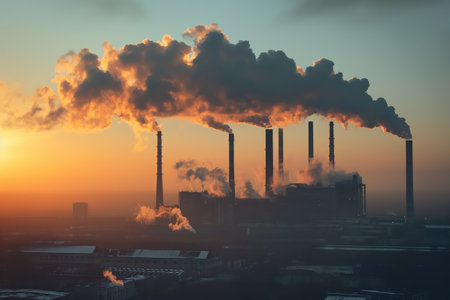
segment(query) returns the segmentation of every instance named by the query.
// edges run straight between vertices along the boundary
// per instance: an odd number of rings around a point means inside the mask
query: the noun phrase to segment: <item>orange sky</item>
[[[128,124],[116,120],[112,126],[105,130],[83,133],[60,130],[45,132],[6,131],[1,133],[0,186],[3,213],[39,211],[44,212],[64,211],[70,212],[72,201],[90,201],[91,210],[96,213],[133,212],[137,203],[154,205],[156,178],[156,133],[144,133],[146,147],[140,151],[135,150],[136,138]],[[386,195],[393,194],[400,196],[391,206],[402,210],[404,183],[404,140],[385,133],[378,129],[361,129],[350,126],[347,130],[336,124],[335,128],[336,168],[360,173],[367,184],[369,208],[381,200],[377,194]],[[166,203],[176,203],[178,191],[189,187],[179,179],[173,165],[182,159],[194,159],[213,167],[217,166],[227,170],[228,148],[227,134],[197,125],[184,120],[164,119],[160,122],[163,130],[163,168]],[[233,126],[236,142],[236,181],[238,192],[245,180],[251,180],[257,190],[262,191],[264,182],[264,129],[245,125]],[[302,122],[297,125],[285,127],[285,169],[289,174],[289,182],[296,182],[298,173],[307,166],[307,122]],[[419,142],[415,144],[415,191],[445,191],[446,171],[438,160],[427,161],[426,151],[432,151]],[[315,157],[325,163],[328,158],[328,122],[320,118],[312,118],[315,122]],[[277,169],[277,135],[274,131],[275,169]],[[415,197],[419,207],[428,200]]]
[[[274,1],[192,1],[183,9],[174,9],[171,1],[140,1],[139,15],[127,5],[111,11],[105,9],[95,1],[62,1],[56,5],[54,1],[36,1],[2,1],[0,5],[0,35],[2,39],[2,52],[0,56],[0,106],[12,99],[29,100],[37,88],[49,85],[55,92],[57,88],[53,80],[58,58],[71,50],[77,53],[85,47],[102,57],[102,42],[107,41],[118,50],[125,44],[135,44],[145,39],[161,40],[166,33],[178,40],[184,40],[182,34],[186,28],[201,24],[218,23],[233,43],[247,39],[255,54],[270,50],[281,50],[303,68],[323,57],[333,61],[346,80],[352,77],[367,78],[370,82],[368,93],[375,98],[384,97],[411,126],[414,144],[414,174],[415,202],[418,213],[425,212],[428,206],[450,215],[450,141],[449,136],[450,87],[448,79],[450,45],[448,37],[450,3],[438,1],[426,9],[421,5],[411,9],[389,9],[391,2],[383,0],[386,9],[374,19],[372,11],[347,10],[304,16],[293,16],[295,1],[278,2]],[[0,128],[0,215],[13,213],[46,214],[57,212],[71,213],[71,204],[75,201],[88,201],[93,214],[130,214],[138,203],[154,205],[156,180],[156,133],[143,133],[145,147],[136,152],[137,139],[129,125],[116,119],[110,127],[102,130],[82,132],[59,128],[51,131],[29,131]],[[404,140],[377,129],[361,129],[350,126],[347,130],[335,124],[336,168],[360,173],[367,186],[368,212],[382,204],[381,212],[404,213],[405,168]],[[192,159],[227,170],[228,147],[226,134],[181,119],[158,119],[163,131],[163,168],[166,203],[176,203],[178,191],[187,187],[179,180],[173,166],[177,160]],[[237,192],[245,180],[251,180],[257,190],[262,190],[264,183],[264,129],[245,125],[229,124],[235,132]],[[328,156],[328,120],[313,117],[285,128],[285,169],[289,174],[289,181],[296,181],[297,173],[307,166],[307,120],[315,120],[315,157],[326,163]],[[11,87],[12,94],[2,95],[2,87]],[[274,150],[277,155],[277,133],[274,133]],[[22,107],[30,107],[29,103],[19,101]]]

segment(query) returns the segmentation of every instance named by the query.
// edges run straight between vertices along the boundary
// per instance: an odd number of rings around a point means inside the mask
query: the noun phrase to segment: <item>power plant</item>
[[[199,192],[193,192],[185,191],[179,192],[179,206],[183,215],[187,217],[193,225],[214,225],[260,223],[299,223],[317,220],[366,216],[366,186],[359,175],[355,173],[325,185],[321,182],[314,182],[310,184],[300,183],[291,183],[281,186],[282,193],[276,193],[274,188],[273,143],[273,129],[265,129],[265,197],[243,198],[236,198],[235,192],[234,157],[234,134],[229,133],[229,185],[231,191],[229,195],[220,196],[209,194],[205,191]],[[278,134],[278,176],[283,179],[283,154],[284,150],[283,129],[279,127]],[[309,121],[308,126],[308,160],[311,167],[314,158],[313,143],[313,122]],[[330,121],[329,151],[330,165],[334,168],[334,124]]]
[[[66,299],[134,299],[133,297],[161,299],[178,299],[188,295],[203,299],[211,295],[211,283],[215,293],[225,294],[229,290],[236,291],[230,299],[248,299],[253,297],[242,296],[242,287],[246,287],[249,296],[266,284],[280,295],[306,296],[309,290],[319,293],[310,299],[326,300],[331,299],[448,299],[448,297],[427,297],[428,294],[449,296],[445,279],[449,277],[450,225],[420,224],[414,217],[412,140],[406,140],[406,219],[394,216],[366,216],[366,186],[358,173],[346,174],[334,170],[334,123],[329,122],[329,173],[338,176],[329,182],[323,176],[307,183],[284,183],[284,129],[278,128],[278,180],[274,180],[274,161],[273,129],[265,129],[265,176],[265,195],[246,193],[246,199],[236,195],[235,160],[235,134],[228,133],[228,174],[220,169],[220,182],[226,186],[221,197],[204,191],[179,191],[179,205],[164,206],[162,168],[162,132],[157,132],[157,172],[156,210],[149,209],[149,214],[156,220],[142,225],[128,218],[121,222],[115,216],[105,219],[87,218],[87,203],[73,203],[74,226],[63,226],[59,233],[52,227],[48,240],[43,239],[41,230],[37,230],[33,242],[23,243],[22,236],[13,231],[6,241],[16,238],[17,250],[6,252],[5,266],[15,259],[16,264],[3,269],[2,274],[13,274],[18,267],[26,274],[35,269],[33,287],[50,287]],[[321,164],[313,159],[313,122],[308,122],[308,172]],[[46,296],[45,289],[8,289],[0,289],[4,297],[27,294]],[[186,161],[190,173],[208,168],[195,168]],[[186,222],[192,227],[182,227],[180,222]],[[254,299],[264,299],[264,291]],[[176,297],[167,297],[176,290]]]

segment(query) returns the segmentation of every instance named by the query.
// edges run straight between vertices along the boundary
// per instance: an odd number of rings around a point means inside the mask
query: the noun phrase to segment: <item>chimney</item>
[[[234,135],[233,133],[229,133],[229,184],[231,191],[231,199],[234,203],[235,199],[235,186],[234,167]]]
[[[308,122],[308,126],[309,132],[308,130],[309,136],[308,134],[309,139],[308,148],[308,162],[311,163],[314,157],[313,140],[313,122],[311,121]]]
[[[414,217],[414,205],[413,182],[413,161],[412,144],[412,140],[407,140],[406,143],[406,221],[408,222],[413,221]]]
[[[162,171],[162,135],[161,131],[157,131],[157,176],[156,197],[156,208],[158,209],[159,207],[164,205],[163,198],[163,192]]]
[[[273,133],[272,129],[266,129],[266,149],[265,147],[266,155],[266,174],[265,189],[265,193],[267,197],[272,196],[273,192],[272,193],[273,177]]]
[[[335,122],[331,121],[329,123],[329,162],[331,167],[333,168],[335,167],[335,163],[334,146],[334,123]]]
[[[284,170],[283,163],[284,159],[283,138],[283,128],[279,128],[278,131],[278,168],[279,176],[281,180],[284,180]]]

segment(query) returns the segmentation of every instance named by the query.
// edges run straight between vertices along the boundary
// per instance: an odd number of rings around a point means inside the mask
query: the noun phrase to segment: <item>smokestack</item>
[[[265,147],[266,155],[266,173],[265,192],[266,196],[270,196],[274,193],[272,192],[273,176],[273,133],[272,129],[266,129],[266,149]]]
[[[406,143],[406,219],[409,223],[409,221],[413,221],[414,217],[414,206],[413,183],[413,161],[412,144],[412,140],[407,140]]]
[[[284,170],[283,163],[284,159],[283,132],[283,128],[279,128],[278,131],[278,168],[279,176],[281,180],[284,180]]]
[[[334,123],[335,122],[331,121],[329,123],[329,162],[331,167],[333,168],[335,167],[335,163],[334,146]]]
[[[311,121],[308,122],[308,126],[309,132],[308,130],[309,135],[308,152],[308,162],[311,163],[314,157],[313,140],[313,122]]]
[[[156,208],[158,209],[159,207],[164,205],[163,198],[163,192],[162,171],[162,135],[161,131],[157,131],[157,177],[156,198]]]
[[[229,137],[229,183],[231,191],[231,198],[234,203],[235,197],[235,186],[234,167],[234,134],[230,132]]]

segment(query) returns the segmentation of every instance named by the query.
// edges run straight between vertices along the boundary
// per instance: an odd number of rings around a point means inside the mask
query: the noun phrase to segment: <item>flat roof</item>
[[[39,299],[50,300],[59,299],[68,295],[68,293],[64,292],[60,292],[44,290],[32,289],[0,289],[0,299],[18,298],[27,299]]]
[[[366,297],[362,296],[349,296],[341,295],[343,296],[337,295],[326,296],[325,300],[363,300],[367,299]]]
[[[83,245],[84,246],[34,246],[23,248],[22,247],[21,252],[32,253],[42,253],[65,254],[93,254],[96,248],[96,246]]]
[[[413,252],[445,252],[450,250],[446,247],[424,247],[416,246],[418,247],[410,246],[371,246],[349,245],[326,245],[316,248],[321,250],[336,251],[364,251],[371,252],[369,251],[378,252],[404,252],[408,251]]]
[[[121,252],[120,257],[138,257],[142,258],[173,259],[181,259],[185,258],[200,259],[207,259],[209,251],[193,251],[171,250],[160,250],[138,249],[133,249],[128,252],[122,253]]]
[[[289,271],[311,271],[317,273],[341,274],[350,275],[355,273],[355,269],[353,265],[291,265],[293,266],[288,266],[284,268],[284,270]]]
[[[439,229],[450,230],[450,225],[425,225],[425,228],[428,229]]]

